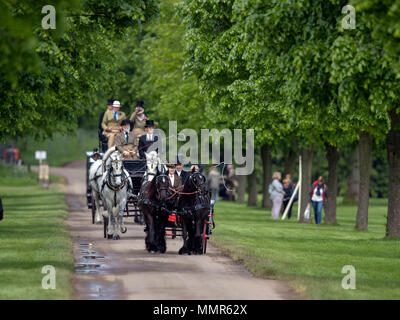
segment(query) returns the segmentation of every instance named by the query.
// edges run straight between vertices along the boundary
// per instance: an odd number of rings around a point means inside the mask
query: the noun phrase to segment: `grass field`
[[[29,139],[27,145],[27,150],[22,152],[21,156],[25,164],[37,165],[38,161],[34,157],[36,150],[47,150],[47,161],[50,166],[62,166],[64,163],[79,159],[85,159],[85,152],[93,150],[93,148],[98,147],[98,138],[96,130],[88,130],[78,129],[76,132],[68,136],[55,135],[53,139],[49,139],[45,141],[39,142]]]
[[[400,241],[384,239],[387,204],[386,200],[374,199],[370,201],[369,220],[369,228],[367,232],[354,231],[356,207],[339,205],[337,212],[338,226],[307,224],[298,224],[295,216],[290,220],[271,220],[269,211],[257,208],[250,208],[243,204],[219,201],[216,205],[216,228],[212,236],[212,242],[226,250],[234,259],[242,261],[256,275],[267,278],[275,278],[288,281],[304,298],[313,299],[400,299]],[[344,290],[341,285],[344,276],[341,272],[344,265],[353,265],[356,271],[356,290]]]
[[[46,190],[41,189],[37,184],[37,174],[30,174],[18,172],[16,174],[9,168],[0,166],[0,195],[3,201],[4,213],[4,218],[0,223],[0,299],[68,299],[72,291],[72,287],[69,280],[73,272],[72,242],[68,235],[63,221],[67,214],[64,196],[55,185]],[[42,279],[45,275],[41,273],[44,265],[53,265],[56,270],[56,290],[44,290],[41,285]]]

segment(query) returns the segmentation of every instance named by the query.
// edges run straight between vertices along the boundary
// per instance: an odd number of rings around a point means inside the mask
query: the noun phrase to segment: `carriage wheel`
[[[96,223],[95,222],[96,207],[96,203],[94,202],[93,201],[93,193],[91,193],[92,205],[91,209],[92,211],[92,224]]]
[[[107,217],[103,217],[104,234],[104,238],[107,238],[107,233],[108,219]]]
[[[207,234],[207,223],[204,223],[203,232],[203,254],[206,254],[207,244],[208,237]]]

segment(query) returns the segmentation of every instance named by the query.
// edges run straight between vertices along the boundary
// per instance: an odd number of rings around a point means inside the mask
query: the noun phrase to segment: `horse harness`
[[[108,171],[107,169],[107,175],[105,179],[103,181],[101,192],[103,192],[105,185],[114,192],[114,207],[116,207],[116,196],[117,192],[121,190],[125,187],[126,183],[126,182],[129,178],[129,176],[126,176],[123,169],[121,174],[114,175],[113,177],[118,177],[122,176],[122,182],[120,185],[116,186],[112,184],[110,180],[112,168],[111,167]]]

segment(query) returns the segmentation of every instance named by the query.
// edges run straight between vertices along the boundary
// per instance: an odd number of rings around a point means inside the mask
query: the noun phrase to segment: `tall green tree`
[[[365,72],[367,82],[364,82],[364,88],[371,89],[368,93],[368,101],[371,111],[388,122],[389,130],[386,130],[386,145],[389,168],[389,183],[388,208],[386,232],[388,236],[400,238],[400,146],[399,83],[398,79],[400,74],[400,28],[398,22],[398,17],[400,10],[400,0],[388,1],[368,0],[364,1],[355,0],[350,2],[355,6],[357,14],[357,23],[356,30],[363,33],[361,40],[357,37],[351,39],[353,46],[358,46],[365,55],[369,54],[370,59],[362,67],[359,73]]]
[[[116,80],[113,46],[114,40],[121,36],[129,28],[137,28],[157,13],[157,3],[152,0],[133,1],[129,0],[105,1],[86,0],[64,1],[53,1],[56,11],[56,29],[42,29],[42,20],[45,15],[40,12],[47,1],[0,1],[0,31],[2,35],[0,42],[0,53],[2,57],[0,64],[0,139],[4,140],[7,135],[30,135],[36,137],[49,137],[55,132],[68,132],[77,126],[77,116],[97,103],[98,92],[108,92],[108,85]]]

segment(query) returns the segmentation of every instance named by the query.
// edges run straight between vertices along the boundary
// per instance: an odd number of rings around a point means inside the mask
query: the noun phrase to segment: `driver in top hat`
[[[124,119],[121,124],[123,131],[119,133],[115,136],[115,144],[117,149],[123,154],[124,160],[137,160],[138,145],[137,138],[136,134],[131,131],[132,127],[132,123],[128,120]]]
[[[145,126],[146,132],[147,133],[139,137],[139,152],[140,158],[144,159],[146,158],[145,153],[152,144],[156,141],[158,141],[158,137],[154,133],[154,121],[152,120],[146,120],[146,124]],[[158,150],[154,150],[157,151],[158,153]]]

